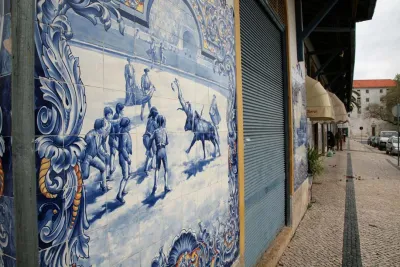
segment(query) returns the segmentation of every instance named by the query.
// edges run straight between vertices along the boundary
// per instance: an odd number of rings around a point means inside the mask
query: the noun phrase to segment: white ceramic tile
[[[97,87],[102,89],[104,85],[104,65],[103,46],[95,50],[93,49],[84,48],[72,45],[71,47],[71,51],[74,57],[78,58],[81,76],[81,79],[84,85],[89,86]]]

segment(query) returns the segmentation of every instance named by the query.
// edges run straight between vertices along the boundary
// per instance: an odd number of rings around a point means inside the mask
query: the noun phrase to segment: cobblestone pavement
[[[400,266],[400,170],[396,168],[397,158],[387,155],[383,152],[353,140],[350,140],[350,147],[351,158],[353,170],[357,212],[362,264],[364,267],[373,266]],[[332,158],[326,158],[324,163],[325,167],[325,174],[314,181],[313,190],[313,197],[316,201],[307,212],[279,263],[280,266],[310,267],[315,266],[342,266],[344,213],[345,209],[347,156],[348,151],[344,150],[335,154]]]
[[[397,165],[397,158],[387,155],[383,152],[354,141],[351,145],[355,150],[365,151],[365,149],[374,153],[356,152],[352,152],[352,158],[354,175],[362,180],[357,180],[355,188],[356,197],[362,260],[364,267],[373,266],[400,266],[400,171],[394,165]],[[392,166],[388,161],[393,162]]]

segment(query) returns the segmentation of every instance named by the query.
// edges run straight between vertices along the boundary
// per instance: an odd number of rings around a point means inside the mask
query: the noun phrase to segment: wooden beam
[[[348,73],[344,70],[340,70],[338,71],[326,72],[322,72],[318,75],[326,75],[324,76],[330,75],[343,74]]]
[[[320,50],[310,51],[307,53],[310,55],[318,55],[329,54],[339,52],[346,50],[347,50],[347,47],[342,47],[344,48],[336,48]]]
[[[309,36],[315,29],[330,11],[337,3],[340,0],[330,0],[324,7],[314,18],[304,30],[303,29],[302,36],[302,40],[303,40]]]
[[[335,53],[316,71],[315,76],[316,77],[335,59],[335,57],[338,56],[341,52],[342,51]]]
[[[302,4],[302,0],[295,0],[295,11],[296,25],[297,45],[297,54],[298,60],[299,62],[304,61],[304,39],[302,38],[303,28],[303,17]]]
[[[289,139],[288,143],[289,157],[289,165],[288,184],[289,200],[289,205],[291,205],[294,192],[294,138],[293,119],[292,82],[291,70],[292,68],[291,64],[290,49],[290,35],[289,22],[290,16],[288,8],[289,4],[289,0],[285,0],[286,16],[285,24],[287,25],[285,30],[286,36],[286,54],[287,88],[283,89],[288,91],[287,95],[288,99],[287,115],[288,135]],[[291,206],[285,209],[289,214],[286,215],[286,226],[292,225],[292,213],[293,207]]]
[[[331,88],[332,85],[340,78],[341,74],[339,74],[335,76],[326,87],[327,88]]]
[[[302,0],[295,0],[295,6],[297,34],[297,45],[298,61],[304,61],[304,41],[315,29],[330,11],[337,3],[340,0],[330,0],[324,7],[321,11],[317,13],[312,21],[303,29],[303,19],[302,4]]]
[[[330,33],[351,32],[356,30],[348,27],[318,27],[314,29],[314,32],[321,32]]]

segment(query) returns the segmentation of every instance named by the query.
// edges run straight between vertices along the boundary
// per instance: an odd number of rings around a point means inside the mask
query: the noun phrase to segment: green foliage
[[[317,150],[313,148],[308,148],[307,152],[308,158],[309,173],[315,178],[316,177],[322,174],[324,169],[321,157],[321,155],[319,155]]]

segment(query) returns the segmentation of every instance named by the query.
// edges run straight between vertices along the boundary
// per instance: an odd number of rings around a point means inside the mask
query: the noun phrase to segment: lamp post
[[[397,117],[397,122],[398,130],[397,134],[398,140],[398,147],[397,154],[398,162],[398,166],[400,166],[400,133],[400,104],[397,104],[397,105],[393,107],[392,112],[393,116]]]
[[[400,104],[397,104],[397,120],[398,132],[397,136],[398,134],[398,143],[397,141],[398,145],[397,155],[398,161],[398,166],[400,166]]]

